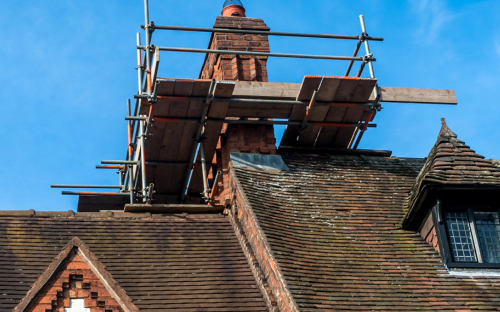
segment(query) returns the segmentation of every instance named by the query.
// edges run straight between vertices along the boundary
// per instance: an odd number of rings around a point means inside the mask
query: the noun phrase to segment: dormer
[[[442,127],[437,140],[416,180],[407,200],[408,211],[403,223],[403,229],[419,231],[422,237],[432,244],[441,255],[443,263],[449,268],[500,268],[500,167],[497,161],[487,160],[473,150],[462,141],[458,140],[457,135],[448,128],[444,119],[442,119]]]

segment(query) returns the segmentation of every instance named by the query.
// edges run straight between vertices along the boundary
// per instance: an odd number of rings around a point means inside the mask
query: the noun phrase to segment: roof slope
[[[500,307],[500,279],[490,280],[483,278],[462,278],[449,275],[440,261],[439,254],[415,232],[402,230],[399,223],[404,215],[403,204],[424,162],[422,159],[405,159],[361,156],[337,156],[323,157],[316,155],[284,154],[283,158],[291,172],[266,172],[240,168],[234,169],[236,176],[272,250],[273,254],[300,311],[353,310],[357,311],[462,310],[486,309],[490,311]]]
[[[243,251],[228,218],[218,215],[160,216],[155,216],[145,219],[133,219],[110,217],[111,213],[84,213],[57,217],[53,214],[37,213],[35,217],[23,216],[9,217],[2,213],[0,219],[0,312],[10,312],[28,292],[36,280],[49,266],[65,246],[73,237],[78,236],[105,266],[107,270],[126,292],[136,306],[142,311],[266,311],[266,306]],[[94,219],[89,216],[100,217],[104,219]]]

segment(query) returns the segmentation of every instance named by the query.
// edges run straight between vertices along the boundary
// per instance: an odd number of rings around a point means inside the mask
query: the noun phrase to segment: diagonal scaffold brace
[[[206,122],[206,118],[210,109],[211,101],[217,83],[215,79],[212,79],[210,87],[207,96],[205,100],[204,107],[202,114],[198,122],[198,127],[191,150],[190,161],[189,166],[187,167],[183,183],[181,190],[180,200],[183,204],[188,189],[191,175],[196,156],[196,153],[201,141],[201,145],[203,140],[204,128]],[[206,165],[202,165],[202,169],[204,173],[204,177],[207,176],[205,171]],[[207,193],[205,183],[204,181],[205,192],[203,193]],[[202,158],[202,163],[205,158],[204,154]],[[206,181],[205,177],[204,180]],[[204,153],[204,147],[203,150]]]

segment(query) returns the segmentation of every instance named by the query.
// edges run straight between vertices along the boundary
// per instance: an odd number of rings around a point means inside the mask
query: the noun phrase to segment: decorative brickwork
[[[61,265],[57,272],[42,290],[35,298],[27,310],[29,312],[64,312],[66,308],[70,308],[70,299],[84,299],[86,309],[90,307],[90,312],[123,312],[123,310],[115,299],[114,300],[100,280],[92,271],[88,264],[84,261],[78,253],[78,249],[74,248],[69,256]]]
[[[220,54],[208,54],[199,77],[203,79],[232,80],[268,82],[267,67],[267,56],[254,56],[230,54],[218,55]],[[213,33],[210,44],[209,49],[243,51],[270,52],[268,39],[268,35],[250,35],[234,33]],[[270,30],[263,20],[259,19],[240,17],[230,17],[218,16],[214,28],[230,28],[243,29]]]
[[[65,312],[66,308],[71,308],[71,300],[84,300],[84,307],[90,309],[90,312],[138,312],[139,310],[125,292],[113,278],[96,256],[89,251],[79,238],[74,237],[57,256],[31,287],[26,295],[12,311],[17,312]],[[43,260],[43,253],[39,258]]]

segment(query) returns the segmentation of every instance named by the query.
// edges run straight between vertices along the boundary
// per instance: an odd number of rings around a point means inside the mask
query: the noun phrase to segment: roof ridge
[[[114,279],[103,264],[99,260],[78,237],[74,237],[63,249],[48,267],[44,273],[42,273],[30,289],[26,295],[13,310],[13,312],[21,312],[25,311],[57,272],[65,260],[70,257],[74,249],[78,249],[79,253],[94,273],[104,285],[106,289],[126,312],[139,312],[139,309],[135,306],[130,298]]]
[[[189,215],[190,218],[217,218],[220,214],[206,213],[162,213],[140,212],[124,212],[114,211],[92,212],[75,212],[71,210],[67,211],[56,211],[52,212],[46,211],[35,211],[33,208],[28,210],[12,210],[0,211],[0,218],[5,217],[14,217],[37,218],[37,219],[44,218],[60,218],[83,219],[91,220],[94,219],[110,219],[119,220],[142,219],[154,220],[161,219],[168,219],[174,217],[186,219]]]

